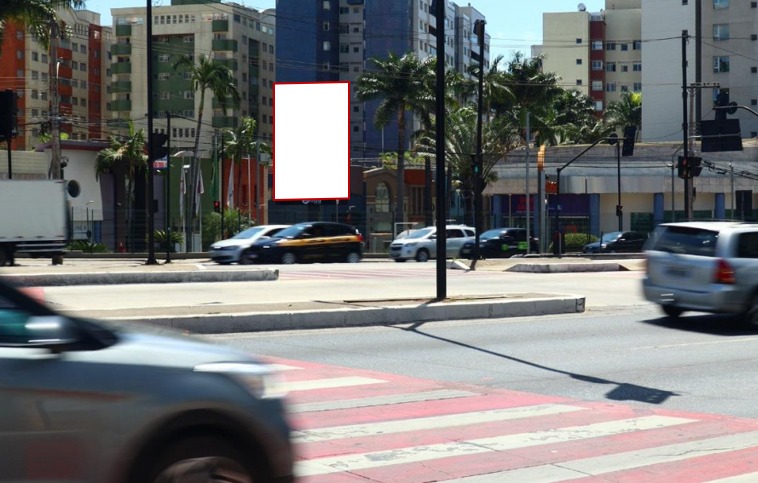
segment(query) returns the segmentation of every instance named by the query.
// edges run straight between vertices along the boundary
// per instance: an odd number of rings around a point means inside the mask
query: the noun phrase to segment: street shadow
[[[421,336],[455,345],[514,362],[558,374],[562,374],[578,381],[594,384],[610,385],[615,386],[605,394],[606,399],[617,401],[636,401],[651,404],[661,404],[672,396],[678,396],[678,393],[661,389],[640,386],[624,382],[619,382],[593,376],[575,373],[556,368],[543,365],[537,363],[478,347],[462,342],[420,331],[425,322],[418,322],[406,327],[394,325],[390,327],[417,334]]]
[[[701,315],[697,314],[674,318],[664,316],[640,321],[641,323],[658,327],[672,330],[693,332],[726,337],[753,335],[758,335],[758,331],[745,326],[742,318],[738,316],[734,316],[706,314]]]

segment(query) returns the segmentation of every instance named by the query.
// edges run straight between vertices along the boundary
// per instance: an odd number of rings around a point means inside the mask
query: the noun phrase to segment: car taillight
[[[716,283],[729,284],[735,284],[734,270],[728,262],[723,259],[718,259],[717,265],[714,279]]]
[[[364,238],[362,234],[361,233],[357,233],[356,235],[358,239],[359,242],[363,242],[364,240]]]

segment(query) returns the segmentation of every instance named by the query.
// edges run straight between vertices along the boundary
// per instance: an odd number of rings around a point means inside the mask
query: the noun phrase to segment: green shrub
[[[170,233],[170,241],[169,238],[169,233],[165,230],[156,230],[154,233],[154,238],[155,242],[162,251],[166,251],[167,249],[172,252],[176,252],[175,251],[176,244],[182,244],[184,237],[182,232],[178,230],[172,230]]]
[[[94,243],[90,241],[86,240],[74,240],[68,244],[67,249],[71,251],[80,251],[84,253],[104,253],[108,251],[107,247],[103,244],[99,243]]]
[[[598,236],[590,235],[583,233],[566,233],[564,239],[564,252],[581,252],[585,245],[599,240]],[[553,253],[553,245],[551,241],[548,247],[548,252]]]

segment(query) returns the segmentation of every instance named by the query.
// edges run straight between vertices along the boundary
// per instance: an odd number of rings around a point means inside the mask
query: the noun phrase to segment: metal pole
[[[153,21],[152,12],[152,0],[146,0],[146,43],[147,63],[146,67],[147,87],[147,129],[149,142],[148,145],[148,184],[147,188],[148,198],[147,208],[148,224],[148,257],[145,264],[150,265],[157,264],[154,245],[155,241],[154,235],[155,225],[153,205],[154,201],[154,159],[155,147],[153,141],[153,61],[152,38],[152,25]]]
[[[671,204],[672,218],[672,222],[676,222],[675,207],[675,187],[674,182],[675,184],[674,171],[675,165],[672,158],[671,171]]]
[[[437,52],[435,93],[436,97],[435,113],[436,133],[435,137],[436,163],[436,202],[437,252],[440,256],[436,256],[436,300],[442,300],[446,299],[446,258],[441,254],[445,254],[446,245],[445,218],[447,201],[446,196],[444,130],[445,108],[445,37],[446,2],[438,1],[436,5],[436,23],[437,39],[436,46]]]
[[[530,194],[529,163],[529,156],[530,152],[529,150],[531,138],[530,127],[530,112],[526,111],[526,145],[525,168],[525,173],[526,179],[525,183],[526,203],[525,205],[526,209],[526,235],[527,245],[526,254],[530,253],[531,238],[530,223],[531,214],[530,203]]]
[[[51,127],[51,145],[52,157],[50,169],[50,177],[53,179],[62,179],[61,164],[60,110],[59,105],[60,102],[58,85],[59,81],[59,69],[58,52],[60,33],[60,26],[56,19],[52,19],[50,25],[51,29],[50,34],[50,51],[49,55],[50,63],[50,76],[51,80],[50,87],[51,113],[50,111]]]
[[[483,159],[482,139],[483,133],[483,92],[484,62],[484,46],[486,21],[482,20],[476,20],[474,30],[477,36],[479,45],[479,62],[477,112],[476,166],[478,167],[474,174],[474,216],[475,240],[472,257],[471,270],[475,269],[477,261],[480,257],[480,237],[482,229],[482,223]]]
[[[683,144],[683,159],[688,162],[689,147],[688,144],[688,119],[687,96],[687,54],[686,49],[688,37],[688,32],[686,29],[682,31],[682,41],[681,45],[682,49],[682,118]],[[691,221],[690,197],[689,199],[691,180],[688,176],[684,176],[684,202],[685,220]]]
[[[224,211],[223,180],[224,154],[224,132],[221,130],[220,145],[220,152],[218,157],[217,155],[218,167],[217,171],[218,175],[217,183],[219,188],[218,192],[219,196],[219,205],[221,218],[220,225],[220,239],[225,239],[224,228]],[[232,168],[230,165],[230,171]]]
[[[170,191],[171,183],[170,179],[171,165],[171,114],[168,110],[166,113],[167,123],[167,151],[166,158],[167,162],[166,169],[166,194],[165,198],[166,208],[166,218],[165,222],[166,230],[166,258],[164,263],[171,263],[171,251],[172,239],[171,235],[172,231],[170,214],[171,202]]]
[[[734,219],[735,217],[735,201],[734,178],[734,168],[732,163],[730,161],[730,173],[731,195],[731,218]]]
[[[617,184],[618,200],[617,207],[618,227],[618,231],[623,231],[623,214],[621,200],[621,165],[620,160],[621,140],[616,143],[617,165]]]

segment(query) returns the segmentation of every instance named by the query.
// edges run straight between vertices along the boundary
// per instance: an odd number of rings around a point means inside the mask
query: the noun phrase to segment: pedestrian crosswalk
[[[710,415],[601,402],[591,402],[471,385],[455,384],[321,364],[272,358],[270,362],[281,371],[286,382],[297,459],[296,474],[302,482],[463,482],[467,483],[510,482],[542,483],[566,481],[591,482],[694,482],[745,483],[758,481],[758,420]]]
[[[299,267],[295,270],[279,269],[279,280],[285,281],[298,280],[321,279],[377,279],[377,277],[386,278],[410,278],[414,279],[427,277],[433,278],[437,275],[433,266],[428,264],[422,267],[405,268],[398,270],[393,270],[389,268],[378,269],[373,267],[362,269],[352,266],[340,267],[339,269],[333,268],[328,270],[315,268],[303,269]],[[467,272],[463,270],[446,270],[447,276],[458,276],[465,275]]]

